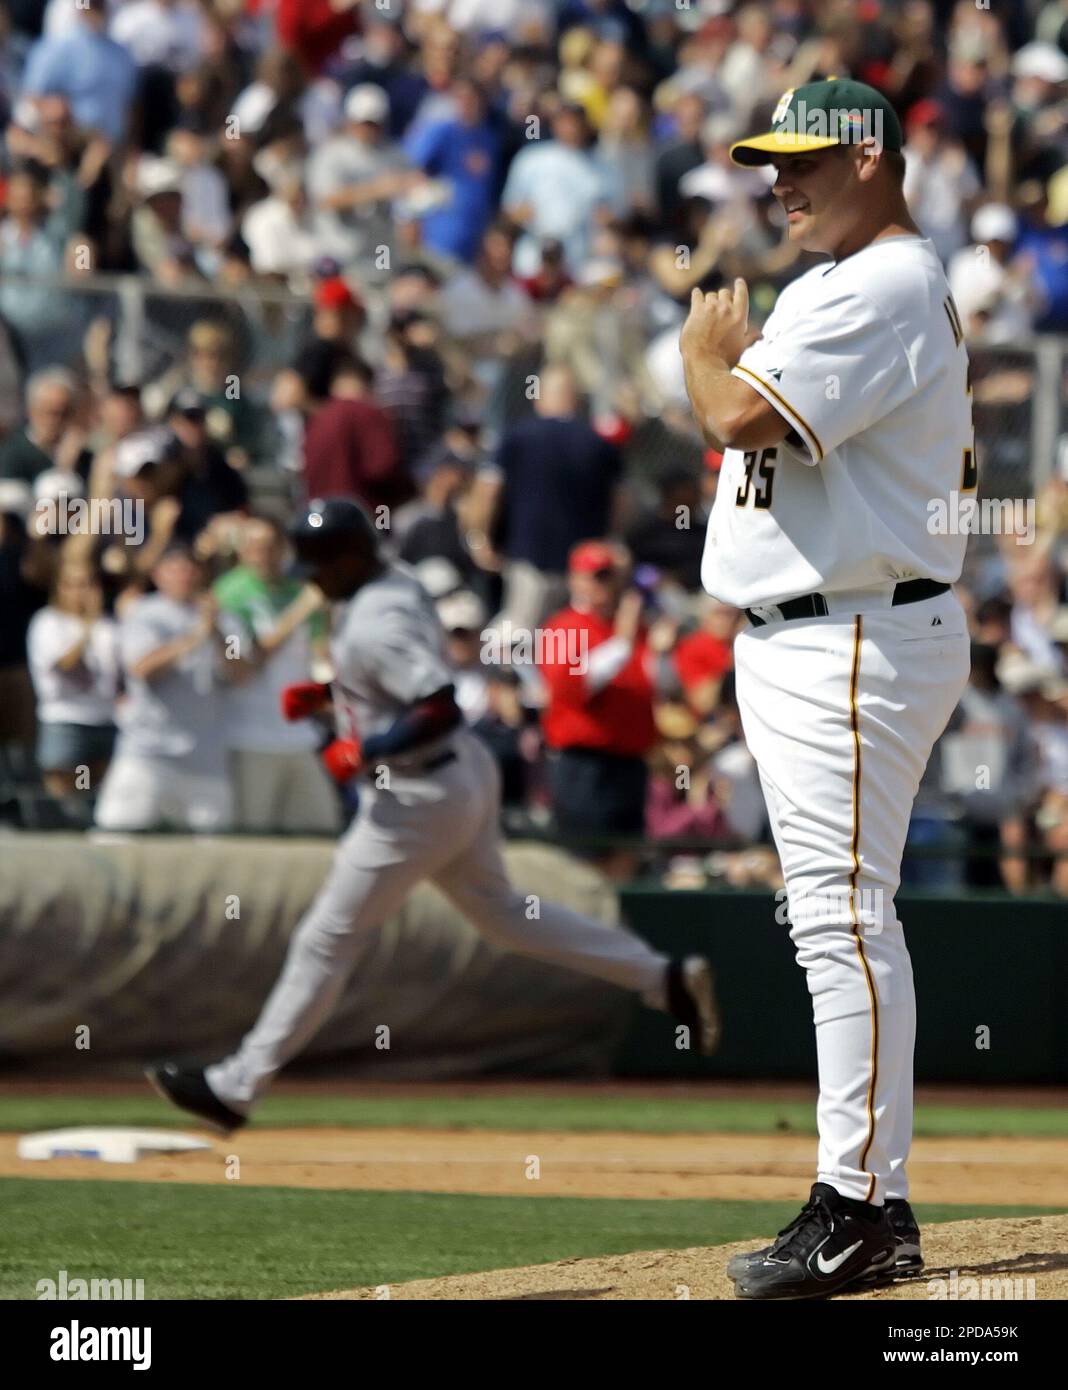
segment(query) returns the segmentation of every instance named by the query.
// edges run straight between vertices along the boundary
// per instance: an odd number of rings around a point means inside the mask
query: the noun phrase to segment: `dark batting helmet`
[[[370,517],[359,502],[348,498],[313,499],[288,533],[301,565],[313,565],[349,552],[363,554],[372,553],[377,549],[378,537]]]

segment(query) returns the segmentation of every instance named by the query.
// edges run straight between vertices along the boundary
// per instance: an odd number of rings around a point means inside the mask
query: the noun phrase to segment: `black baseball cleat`
[[[884,1208],[895,1242],[895,1258],[889,1266],[878,1260],[860,1276],[857,1282],[857,1287],[885,1286],[897,1279],[907,1279],[920,1273],[924,1265],[920,1243],[920,1232],[918,1224],[910,1206],[904,1199],[887,1200]]]
[[[750,1266],[756,1266],[771,1253],[772,1246],[767,1246],[753,1251],[736,1253],[729,1260],[726,1267],[726,1272],[729,1278],[736,1280],[746,1272]]]
[[[887,1216],[896,1241],[896,1257],[894,1263],[894,1275],[900,1277],[919,1273],[924,1266],[921,1244],[920,1228],[909,1203],[903,1199],[890,1199],[885,1204]]]
[[[897,1278],[906,1278],[919,1273],[924,1267],[919,1226],[908,1202],[903,1199],[888,1199],[884,1207],[896,1241],[895,1260],[889,1269],[880,1261],[872,1276],[886,1282]],[[727,1262],[726,1271],[729,1277],[736,1280],[752,1264],[757,1264],[772,1250],[769,1246],[755,1251],[737,1253]],[[863,1273],[859,1280],[866,1280]]]
[[[146,1067],[145,1077],[162,1098],[202,1120],[209,1127],[226,1135],[246,1125],[246,1117],[231,1109],[219,1100],[206,1081],[203,1070],[198,1067],[183,1067],[174,1062],[165,1062]]]
[[[755,1300],[824,1298],[846,1289],[862,1276],[875,1278],[883,1267],[892,1267],[895,1255],[895,1237],[884,1209],[843,1197],[828,1184],[815,1183],[807,1204],[759,1260],[748,1263],[735,1280],[737,1298]]]
[[[667,974],[667,1010],[674,1018],[688,1028],[691,1038],[696,1040],[698,1052],[710,1056],[718,1048],[721,1032],[721,1021],[716,997],[713,971],[709,962],[699,955],[669,962]]]

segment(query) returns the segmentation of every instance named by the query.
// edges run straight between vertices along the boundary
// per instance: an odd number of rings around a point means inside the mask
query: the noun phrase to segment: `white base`
[[[142,1157],[160,1153],[177,1153],[211,1149],[211,1144],[189,1135],[165,1130],[134,1129],[121,1127],[84,1127],[64,1129],[20,1136],[16,1152],[20,1159],[33,1160],[78,1157],[117,1163],[131,1163]]]

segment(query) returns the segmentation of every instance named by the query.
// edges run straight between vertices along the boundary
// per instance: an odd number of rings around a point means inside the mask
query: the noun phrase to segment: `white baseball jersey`
[[[720,600],[741,607],[770,604],[807,593],[864,589],[915,577],[951,583],[959,577],[967,538],[963,528],[932,524],[932,502],[952,517],[956,495],[974,493],[976,482],[968,361],[960,321],[940,262],[929,239],[908,235],[883,239],[836,263],[813,268],[784,288],[759,340],[745,351],[732,373],[761,394],[788,422],[792,431],[780,446],[756,451],[726,450],[701,569],[704,587]]]

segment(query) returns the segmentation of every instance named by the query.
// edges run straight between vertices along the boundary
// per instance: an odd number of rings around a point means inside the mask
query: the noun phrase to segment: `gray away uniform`
[[[388,787],[377,787],[373,777],[361,783],[359,812],[341,840],[328,879],[294,933],[284,968],[258,1019],[234,1055],[205,1070],[206,1080],[221,1102],[243,1114],[267,1088],[276,1072],[304,1048],[333,1010],[370,934],[400,907],[413,885],[430,878],[487,940],[509,950],[579,971],[645,994],[659,1004],[668,960],[630,933],[606,927],[558,905],[541,902],[539,917],[528,919],[526,900],[510,886],[501,854],[499,834],[499,774],[492,756],[479,739],[462,727],[433,743],[389,760]],[[444,636],[432,603],[410,571],[394,565],[358,591],[343,609],[332,646],[339,734],[366,739],[387,729],[403,711],[454,681],[445,654]]]

